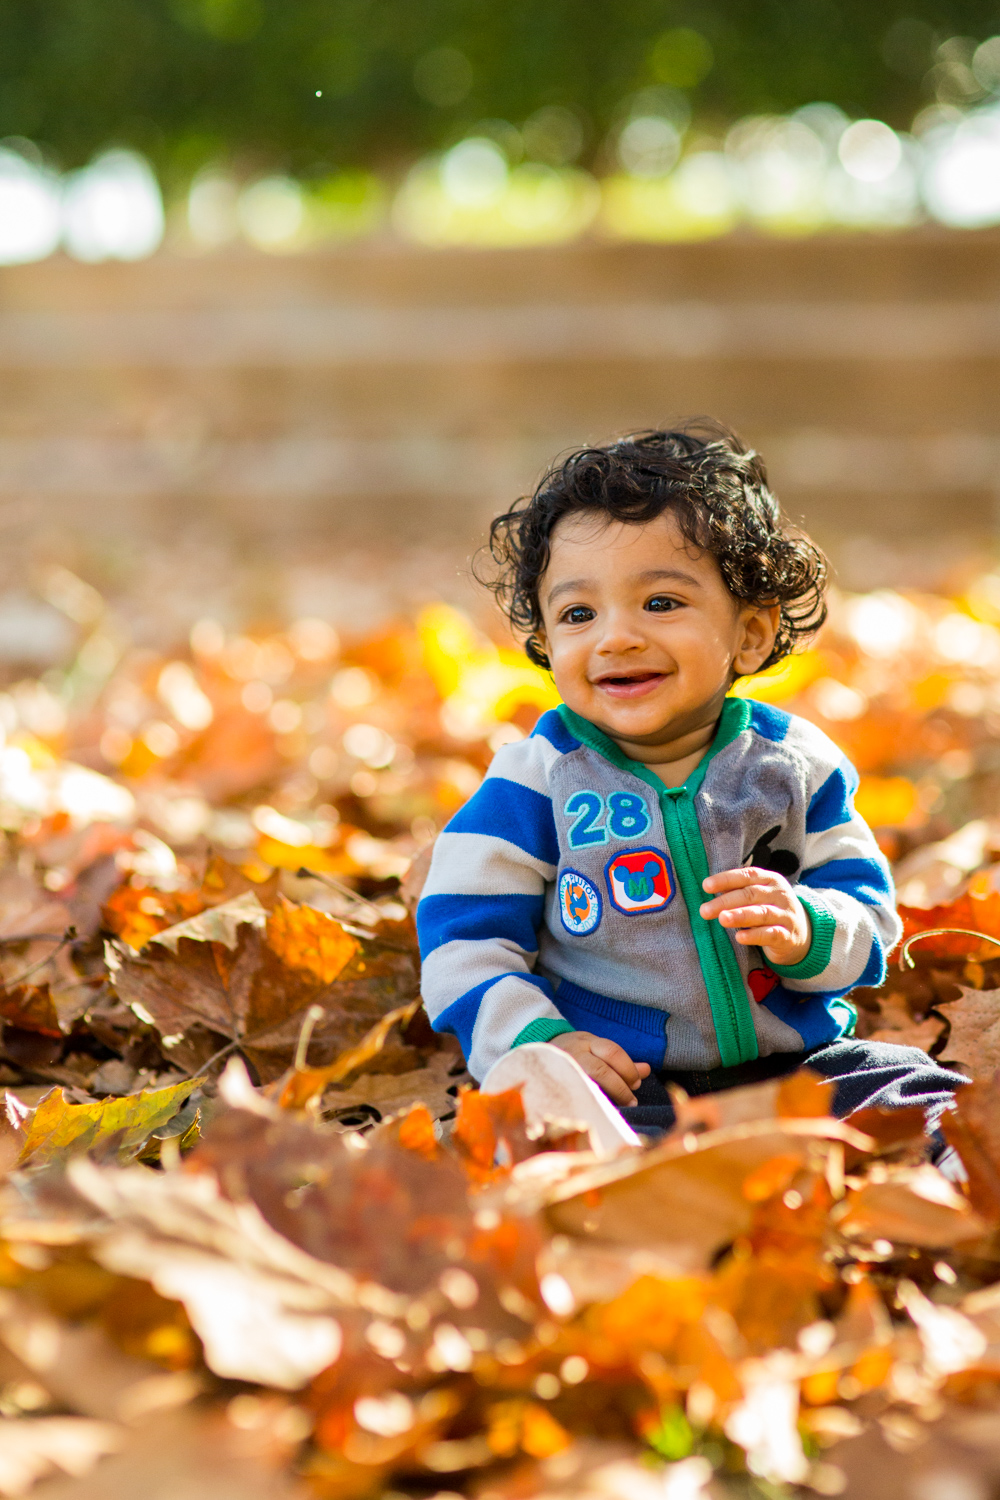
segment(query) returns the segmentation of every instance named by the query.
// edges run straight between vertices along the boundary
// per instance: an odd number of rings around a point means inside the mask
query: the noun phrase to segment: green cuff
[[[798,889],[796,894],[809,915],[812,932],[812,940],[806,956],[796,964],[785,966],[767,960],[769,968],[781,977],[802,980],[813,978],[826,968],[830,960],[836,927],[836,919],[830,911],[814,897],[805,895]]]
[[[526,1043],[547,1042],[557,1035],[571,1032],[576,1029],[563,1019],[542,1017],[532,1020],[518,1033],[511,1045],[511,1049]]]

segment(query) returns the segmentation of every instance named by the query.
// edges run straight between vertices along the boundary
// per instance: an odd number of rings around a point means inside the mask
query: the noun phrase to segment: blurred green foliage
[[[545,105],[569,106],[581,119],[582,159],[600,161],[602,143],[629,93],[661,85],[689,92],[696,118],[710,126],[752,112],[783,111],[813,100],[832,100],[853,115],[875,115],[903,128],[929,96],[926,80],[937,44],[957,34],[981,40],[1000,30],[998,0],[902,0],[902,8],[876,0],[3,0],[0,15],[0,135],[26,136],[50,149],[69,167],[110,143],[144,149],[168,181],[185,179],[204,161],[225,155],[250,168],[276,166],[301,174],[358,164],[385,166],[456,140],[485,117],[522,123]]]

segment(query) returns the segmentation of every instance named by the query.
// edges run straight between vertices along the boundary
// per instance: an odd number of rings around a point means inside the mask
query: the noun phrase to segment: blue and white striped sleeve
[[[473,1076],[479,1080],[531,1022],[549,1023],[538,1028],[550,1035],[569,1028],[555,1007],[549,982],[533,973],[544,910],[546,886],[554,879],[558,860],[558,843],[551,801],[547,788],[549,762],[559,754],[546,738],[538,735],[499,750],[480,788],[448,824],[437,840],[416,917],[422,960],[422,995],[433,1028],[457,1035]]]
[[[877,986],[885,979],[886,957],[902,935],[890,869],[866,821],[855,811],[854,798],[858,783],[857,771],[819,729],[800,720],[794,725],[807,761],[807,804],[803,863],[794,891],[808,910],[814,935],[807,957],[794,966],[772,965],[787,989],[807,993],[844,994],[859,986]]]

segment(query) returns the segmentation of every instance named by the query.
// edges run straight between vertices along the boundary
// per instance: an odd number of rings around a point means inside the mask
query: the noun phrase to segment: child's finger
[[[590,1049],[593,1054],[611,1067],[624,1081],[630,1089],[635,1088],[643,1075],[639,1071],[638,1066],[624,1049],[609,1039],[605,1038],[596,1038],[590,1042]]]
[[[741,887],[731,892],[716,897],[710,901],[702,903],[699,909],[701,915],[707,919],[718,917],[721,913],[734,910],[748,904],[774,904],[775,890],[759,884],[755,884]]]
[[[779,927],[757,927],[733,933],[735,940],[744,945],[751,945],[767,947],[777,947],[788,941],[789,935],[786,929]]]
[[[782,914],[780,909],[771,905],[752,905],[724,911],[719,917],[720,925],[729,928],[770,925],[781,922]]]
[[[637,1102],[634,1093],[618,1072],[594,1054],[584,1062],[585,1070],[615,1104],[625,1107],[634,1106]]]
[[[739,887],[761,883],[772,889],[775,883],[774,873],[752,866],[718,872],[707,877],[702,883],[703,889],[713,894],[718,894],[739,889]]]

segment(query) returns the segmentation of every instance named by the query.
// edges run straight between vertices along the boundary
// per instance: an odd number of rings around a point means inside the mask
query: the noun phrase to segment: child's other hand
[[[616,1105],[627,1107],[637,1103],[633,1091],[650,1071],[649,1063],[635,1063],[621,1047],[612,1041],[583,1031],[558,1034],[549,1043],[568,1052]]]
[[[812,931],[807,911],[795,895],[786,879],[778,873],[756,867],[748,867],[721,872],[708,877],[702,887],[716,898],[701,904],[700,913],[706,919],[717,918],[722,926],[734,932],[735,939],[739,944],[760,946],[767,961],[784,966],[791,966],[805,958],[811,945]]]

